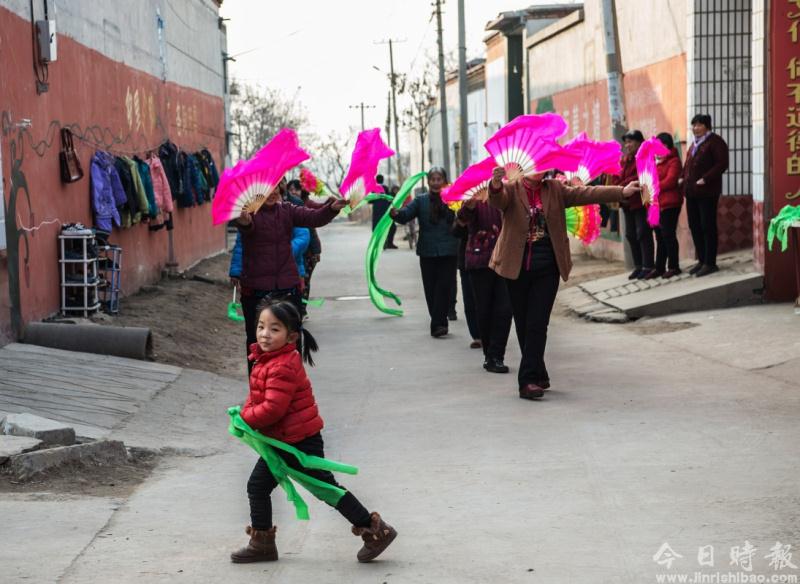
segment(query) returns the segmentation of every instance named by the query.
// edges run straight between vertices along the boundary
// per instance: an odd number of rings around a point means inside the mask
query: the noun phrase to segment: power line
[[[365,129],[365,122],[364,109],[375,109],[376,106],[372,105],[366,105],[363,101],[356,105],[349,105],[348,108],[351,109],[360,109],[361,121],[361,130],[364,131]]]

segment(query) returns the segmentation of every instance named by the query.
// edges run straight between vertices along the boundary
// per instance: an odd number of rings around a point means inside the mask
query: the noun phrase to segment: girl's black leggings
[[[270,471],[265,461],[259,458],[252,472],[247,484],[247,491],[250,505],[251,525],[255,530],[268,530],[273,526],[272,519],[271,492],[279,485]],[[370,527],[370,513],[351,492],[347,491],[335,508],[353,525],[357,527]],[[333,485],[339,486],[331,472],[320,470],[303,469],[296,457],[289,453],[276,449],[278,453],[291,467],[302,471],[309,476]],[[324,458],[324,446],[321,434],[319,433],[291,445],[304,453]]]

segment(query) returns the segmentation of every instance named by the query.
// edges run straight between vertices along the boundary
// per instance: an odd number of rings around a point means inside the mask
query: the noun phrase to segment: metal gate
[[[752,159],[751,155],[752,137],[751,103],[752,99],[751,34],[751,0],[693,0],[694,11],[692,17],[692,53],[690,65],[693,69],[690,79],[689,121],[695,113],[709,113],[712,117],[714,129],[728,144],[730,153],[729,170],[723,176],[723,195],[752,195]]]

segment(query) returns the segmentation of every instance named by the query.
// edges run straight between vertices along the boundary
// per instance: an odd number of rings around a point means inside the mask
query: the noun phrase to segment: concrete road
[[[232,565],[227,553],[245,542],[244,527],[248,521],[245,482],[256,456],[227,436],[224,406],[244,399],[244,383],[187,372],[115,433],[131,444],[174,446],[187,455],[169,457],[129,500],[108,506],[109,519],[59,573],[58,583],[188,582],[394,583],[641,583],[658,581],[656,576],[737,571],[730,561],[731,548],[753,544],[752,574],[799,574],[788,566],[778,573],[765,557],[775,544],[800,546],[797,449],[800,361],[780,354],[780,375],[771,375],[769,358],[753,365],[718,317],[711,335],[701,324],[672,333],[644,334],[633,327],[591,324],[565,317],[553,318],[547,357],[554,390],[538,403],[518,399],[515,372],[519,353],[510,341],[511,376],[484,373],[478,351],[469,349],[465,323],[459,319],[447,340],[430,338],[416,259],[408,250],[386,252],[379,274],[380,283],[403,297],[406,316],[397,319],[379,314],[364,297],[363,254],[369,234],[364,228],[340,224],[324,230],[324,259],[316,271],[312,295],[329,298],[323,308],[312,310],[308,326],[321,343],[317,367],[310,371],[326,427],[327,456],[359,466],[360,475],[340,477],[369,508],[380,511],[401,535],[378,562],[363,566],[354,561],[359,544],[340,515],[308,496],[313,519],[298,522],[280,491],[273,496],[281,560],[276,564]],[[4,562],[42,562],[39,539],[48,537],[46,523],[29,541],[29,557],[1,556]],[[698,547],[715,546],[715,567],[698,565]],[[21,521],[1,521],[4,541]],[[665,543],[676,554],[667,568]]]

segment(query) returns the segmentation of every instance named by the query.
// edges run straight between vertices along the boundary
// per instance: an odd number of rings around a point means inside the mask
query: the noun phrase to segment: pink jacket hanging
[[[146,161],[150,168],[156,204],[161,211],[170,213],[174,211],[173,199],[172,194],[167,177],[160,159],[156,156],[150,155]]]

